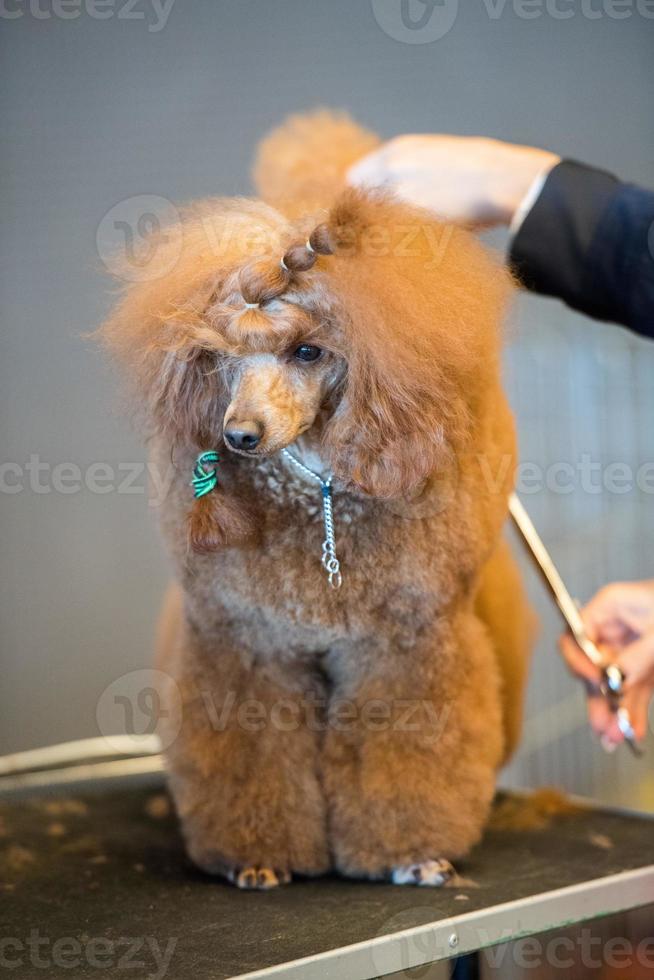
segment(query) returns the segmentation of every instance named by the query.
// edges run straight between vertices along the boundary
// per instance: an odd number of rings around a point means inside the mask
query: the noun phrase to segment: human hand
[[[616,663],[625,675],[623,705],[628,710],[637,740],[643,739],[647,731],[649,702],[654,691],[654,579],[640,582],[614,583],[602,588],[580,612],[589,637],[607,657],[606,663]],[[600,695],[597,690],[601,673],[582,652],[570,634],[560,638],[560,647],[571,671],[588,684],[588,712],[591,726],[600,736],[605,747],[610,750],[623,740],[615,715],[610,709],[606,698]]]
[[[557,155],[548,151],[481,137],[462,137],[446,135],[403,135],[390,140],[355,163],[349,170],[348,183],[360,186],[384,186],[390,188],[407,203],[426,208],[447,220],[476,227],[509,224],[536,177],[551,170],[560,160]]]

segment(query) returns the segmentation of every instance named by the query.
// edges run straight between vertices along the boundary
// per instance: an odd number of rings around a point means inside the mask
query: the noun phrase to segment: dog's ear
[[[228,399],[220,367],[222,354],[226,351],[229,324],[242,310],[243,298],[239,293],[239,270],[251,260],[251,249],[263,249],[279,261],[281,239],[288,234],[285,222],[277,212],[257,201],[216,199],[198,203],[180,213],[179,221],[156,231],[143,245],[143,254],[115,260],[112,265],[125,288],[113,311],[98,332],[98,338],[117,361],[130,384],[134,401],[142,409],[148,431],[165,432],[176,442],[202,447],[222,430],[222,415]],[[236,301],[236,314],[229,304]]]
[[[463,451],[490,384],[496,379],[500,324],[510,289],[510,278],[469,233],[435,221],[427,212],[411,209],[383,195],[348,191],[333,209],[328,222],[336,253],[320,267],[331,293],[336,296],[345,339],[345,354],[348,364],[343,396],[325,432],[325,446],[336,475],[378,498],[404,496],[416,491],[430,475],[451,463],[453,455]]]
[[[149,430],[163,435],[172,445],[191,447],[196,451],[214,448],[222,438],[222,421],[228,397],[221,371],[217,368],[215,351],[192,346],[187,349],[142,351],[139,377],[141,384],[140,396],[145,408],[146,424]],[[189,548],[198,553],[209,554],[228,546],[241,545],[254,539],[255,523],[247,507],[220,484],[211,493],[194,500],[189,496],[187,535]]]
[[[213,448],[222,440],[222,420],[230,397],[223,377],[226,325],[230,319],[229,304],[216,306],[216,296],[229,295],[236,272],[247,258],[248,234],[256,233],[276,255],[280,218],[270,209],[252,202],[213,201],[196,205],[190,212],[183,214],[178,226],[166,228],[147,244],[144,261],[137,267],[125,268],[126,287],[118,304],[98,332],[100,342],[108,348],[129,382],[132,398],[144,419],[147,434],[163,436],[172,449],[177,446],[197,451]],[[197,501],[189,509],[189,544],[198,551],[207,551],[248,538],[250,522],[242,504],[222,488],[208,499]]]

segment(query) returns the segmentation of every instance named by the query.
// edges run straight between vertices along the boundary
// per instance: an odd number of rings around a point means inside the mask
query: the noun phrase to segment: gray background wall
[[[379,1],[362,0],[174,0],[165,23],[151,0],[141,0],[130,10],[124,0],[95,7],[15,1],[0,18],[3,156],[0,278],[3,320],[1,367],[2,476],[0,753],[97,733],[96,705],[105,687],[122,674],[149,663],[151,634],[167,570],[139,476],[135,492],[117,492],[129,465],[145,459],[141,443],[120,411],[114,381],[97,350],[81,336],[100,322],[110,305],[104,236],[115,216],[135,215],[145,194],[177,202],[204,195],[249,192],[248,168],[253,146],[264,131],[287,113],[319,104],[345,108],[385,136],[408,130],[477,133],[542,145],[613,170],[628,179],[653,185],[654,130],[653,22],[638,8],[594,0],[581,11],[579,3],[519,6],[511,0],[447,0],[436,15],[455,17],[450,31],[432,42],[402,27],[396,10],[385,22]],[[558,461],[577,466],[585,453],[604,466],[618,461],[634,468],[654,458],[652,429],[654,349],[616,327],[595,325],[551,302],[528,297],[518,302],[506,363],[507,383],[519,422],[523,459],[542,467],[544,485],[524,499],[579,597],[584,598],[607,579],[653,575],[654,498],[636,487],[622,493],[585,490],[577,475],[568,494],[547,489]],[[638,766],[623,752],[607,758],[585,728],[582,694],[558,661],[554,641],[560,625],[538,583],[527,573],[544,624],[530,686],[526,743],[506,778],[524,783],[558,783],[576,791],[641,805],[654,805],[651,758]],[[97,461],[114,467],[114,489],[98,494],[79,484]],[[425,8],[411,0],[415,17]]]

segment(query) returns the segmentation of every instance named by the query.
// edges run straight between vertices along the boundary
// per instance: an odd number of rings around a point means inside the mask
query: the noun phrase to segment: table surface
[[[243,892],[194,870],[184,853],[176,822],[163,786],[136,780],[127,785],[60,789],[0,800],[0,935],[14,940],[7,954],[24,967],[12,971],[15,977],[35,976],[89,978],[119,975],[121,963],[127,976],[204,980],[217,980],[246,975],[308,980],[376,977],[512,938],[654,902],[654,827],[650,818],[593,810],[545,815],[544,807],[535,825],[528,802],[502,796],[483,841],[457,869],[463,878],[451,889],[430,889],[342,880],[336,877],[299,881],[269,893]],[[35,962],[35,955],[48,962],[47,974]]]

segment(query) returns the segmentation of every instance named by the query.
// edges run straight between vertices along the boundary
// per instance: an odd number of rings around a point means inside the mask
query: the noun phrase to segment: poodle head
[[[187,211],[178,227],[148,246],[149,261],[141,281],[131,286],[102,331],[110,347],[124,358],[153,429],[166,432],[173,441],[206,449],[224,443],[231,452],[253,458],[276,453],[309,431],[338,479],[353,490],[379,498],[410,494],[464,445],[486,382],[496,371],[499,323],[509,288],[508,276],[469,235],[379,193],[345,190],[322,222],[315,215],[294,224],[260,201],[210,200]]]

